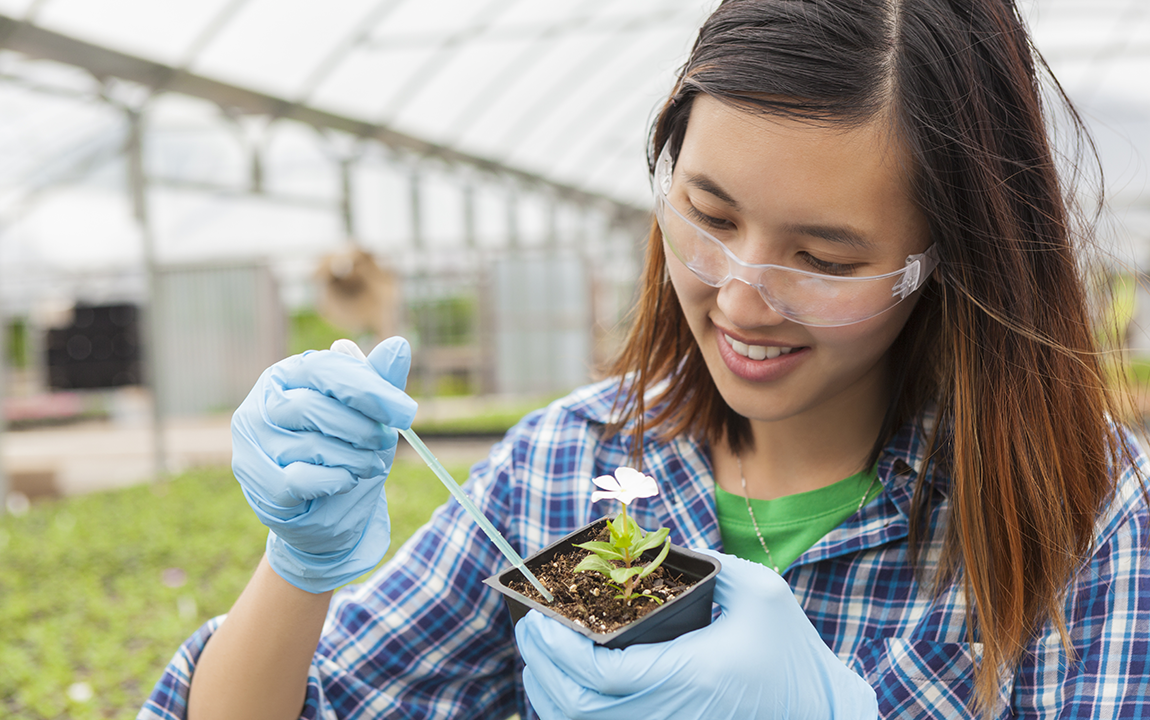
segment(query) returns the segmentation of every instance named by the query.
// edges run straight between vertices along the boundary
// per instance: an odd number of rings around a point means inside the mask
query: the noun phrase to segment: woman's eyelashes
[[[859,267],[859,263],[838,263],[822,260],[804,251],[799,254],[803,261],[812,267],[815,271],[831,275],[851,275],[855,269]]]
[[[824,260],[805,251],[801,251],[796,254],[800,262],[808,267],[812,271],[830,275],[841,276],[851,275],[860,265],[859,263],[841,263]],[[690,219],[700,225],[712,231],[728,231],[736,228],[735,223],[730,220],[709,215],[702,212],[692,204],[687,204],[687,214]]]
[[[692,204],[687,204],[688,215],[691,220],[714,230],[729,230],[735,227],[734,223],[729,220],[708,215],[701,212]]]

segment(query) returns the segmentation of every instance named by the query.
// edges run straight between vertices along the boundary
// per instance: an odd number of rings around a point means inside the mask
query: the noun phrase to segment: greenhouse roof
[[[0,43],[22,55],[85,68],[103,79],[116,76],[151,87],[203,97],[237,113],[284,116],[378,137],[392,146],[547,182],[645,208],[648,195],[642,152],[651,112],[667,92],[699,23],[716,2],[709,0],[343,0],[0,0]],[[1138,0],[1023,0],[1038,43],[1071,93],[1089,108],[1122,105],[1113,111],[1144,119],[1150,111],[1150,3]],[[0,67],[11,81],[79,93],[109,92],[59,68],[15,69],[11,61]]]

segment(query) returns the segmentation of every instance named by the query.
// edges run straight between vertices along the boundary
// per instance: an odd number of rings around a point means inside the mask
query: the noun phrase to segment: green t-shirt
[[[868,503],[882,491],[881,483],[874,482],[878,468],[871,468],[826,487],[770,500],[751,499],[751,507],[772,558],[782,571],[820,539],[855,513],[865,492]],[[724,552],[768,566],[772,565],[762,547],[747,509],[746,497],[725,491],[716,484],[716,508]]]

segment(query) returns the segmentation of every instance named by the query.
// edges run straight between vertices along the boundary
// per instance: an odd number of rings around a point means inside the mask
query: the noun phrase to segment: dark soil
[[[629,604],[615,597],[620,592],[609,585],[609,579],[597,572],[575,572],[574,567],[591,552],[575,547],[571,553],[558,555],[552,560],[539,566],[529,565],[530,569],[554,595],[556,601],[549,604],[544,601],[537,590],[526,580],[514,580],[507,583],[513,590],[598,633],[604,634],[612,632],[640,618],[661,605],[648,597],[633,597]],[[649,592],[666,602],[684,592],[694,583],[660,565],[651,575],[638,582],[636,593]],[[598,540],[607,541],[608,531],[604,528]],[[653,553],[643,559],[647,562],[654,557]]]

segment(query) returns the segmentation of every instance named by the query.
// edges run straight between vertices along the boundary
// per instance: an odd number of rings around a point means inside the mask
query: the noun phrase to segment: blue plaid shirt
[[[505,718],[516,713],[534,719],[521,683],[522,666],[502,598],[480,582],[505,567],[505,560],[454,502],[447,503],[369,582],[336,593],[310,673],[303,718]],[[884,492],[803,554],[784,573],[814,627],[839,657],[874,686],[882,717],[951,718],[967,716],[979,643],[966,643],[965,598],[957,586],[937,595],[918,583],[907,561],[908,510],[922,460],[923,431],[913,423],[890,441],[877,466]],[[1020,667],[1001,681],[1002,718],[1150,718],[1150,560],[1147,512],[1135,472],[1125,469],[1114,500],[1098,522],[1095,548],[1069,589],[1064,608],[1074,655],[1066,655],[1057,631],[1048,624],[1029,644]],[[529,554],[612,509],[591,503],[592,478],[629,463],[627,436],[601,439],[614,397],[614,383],[601,383],[581,390],[524,419],[473,470],[466,489],[521,554]],[[675,544],[722,549],[714,505],[714,484],[707,447],[683,436],[669,443],[646,443],[644,468],[660,480],[661,494],[632,503],[631,513],[642,526],[668,526]],[[188,687],[199,656],[220,618],[206,623],[179,648],[138,718],[172,720],[185,716]],[[928,571],[937,564],[948,513],[947,481],[936,477],[924,563]],[[1145,470],[1146,458],[1139,450],[1138,463]]]

